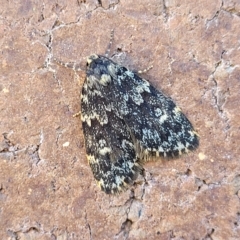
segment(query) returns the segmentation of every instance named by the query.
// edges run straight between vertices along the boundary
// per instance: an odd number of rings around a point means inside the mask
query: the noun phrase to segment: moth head
[[[87,66],[89,66],[92,62],[94,60],[99,58],[99,56],[95,54],[91,55],[87,58]]]
[[[96,84],[100,84],[103,86],[108,86],[111,81],[111,77],[109,74],[108,65],[110,64],[110,60],[107,58],[106,57],[94,54],[87,58],[87,75],[89,79],[94,80]]]

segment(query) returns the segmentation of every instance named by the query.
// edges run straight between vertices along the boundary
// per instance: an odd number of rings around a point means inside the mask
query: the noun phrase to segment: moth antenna
[[[141,74],[146,73],[147,72],[154,67],[152,65],[147,68],[143,70],[140,70],[136,73]]]
[[[56,58],[53,58],[53,62],[57,63],[57,64],[67,68],[73,69],[75,71],[82,71],[82,69],[81,69],[79,64],[75,62],[68,62],[66,63]]]
[[[105,54],[106,57],[108,57],[111,49],[114,37],[114,29],[111,30],[111,31],[109,44]]]

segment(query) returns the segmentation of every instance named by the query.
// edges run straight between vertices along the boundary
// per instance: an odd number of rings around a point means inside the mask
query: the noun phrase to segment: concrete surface
[[[71,239],[128,239],[133,240],[150,239],[212,239],[216,240],[240,239],[240,109],[240,0],[189,1],[169,0],[130,1],[126,0],[52,1],[16,0],[18,1],[2,1],[0,13],[0,44],[1,48],[0,81],[0,225],[0,239],[22,240],[37,239],[56,239],[60,240]],[[108,196],[97,187],[86,159],[80,119],[71,116],[80,110],[80,93],[85,74],[86,57],[93,53],[104,54],[108,45],[111,29],[115,29],[115,38],[111,51],[115,61],[134,70],[142,70],[153,64],[153,69],[143,75],[155,86],[173,98],[190,120],[200,135],[200,146],[196,151],[177,159],[169,161],[159,159],[145,164],[145,180],[140,177],[132,188],[120,195]],[[76,72],[57,65],[52,61],[54,57],[66,62],[77,62],[83,71]]]

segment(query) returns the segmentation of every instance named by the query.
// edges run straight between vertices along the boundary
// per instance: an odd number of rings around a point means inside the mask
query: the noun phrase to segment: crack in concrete
[[[169,10],[167,6],[166,5],[166,0],[162,0],[163,7],[163,11],[164,21],[165,23],[168,22],[169,18]]]
[[[140,202],[144,199],[145,193],[145,188],[147,184],[147,181],[144,176],[145,182],[143,186],[143,190],[141,195],[140,200],[136,198],[134,189],[132,187],[128,200],[122,205],[127,207],[125,211],[126,216],[125,220],[121,225],[121,227],[119,231],[115,236],[116,239],[120,238],[121,239],[128,239],[131,229],[131,227],[134,223],[134,219],[131,219],[131,216],[129,216],[132,207],[135,202],[136,202],[136,204]],[[141,215],[142,209],[142,205],[139,210],[138,208],[138,219]],[[132,213],[133,215],[134,218],[134,213]]]
[[[32,146],[32,149],[31,148],[30,146],[30,150],[32,150],[32,153],[30,151],[29,154],[34,161],[35,165],[39,165],[38,164],[42,159],[40,158],[39,151],[44,139],[43,131],[41,129],[39,136],[39,144],[35,145]]]
[[[86,210],[85,209],[85,214],[84,219],[85,217],[86,226],[88,227],[89,233],[89,239],[92,240],[92,232],[91,227],[88,221],[87,214]]]
[[[39,229],[37,227],[33,226],[31,227],[30,227],[26,230],[22,232],[26,233],[35,232],[39,232]]]
[[[198,187],[197,191],[200,192],[201,190],[212,189],[217,187],[221,187],[222,185],[227,183],[227,176],[223,176],[225,177],[222,177],[222,179],[216,182],[211,182],[207,183],[206,180],[196,177],[195,178],[195,183]],[[206,186],[205,188],[203,187]]]
[[[18,240],[22,239],[23,236],[25,240],[25,238],[28,239],[30,237],[32,240],[32,237],[34,236],[29,236],[30,233],[32,235],[32,233],[35,234],[40,232],[40,230],[35,226],[28,227],[25,231],[23,225],[22,229],[18,230],[14,230],[10,229],[7,230],[7,234],[11,237],[12,240]],[[24,236],[21,235],[24,234]]]
[[[236,215],[236,221],[234,223],[235,228],[239,228],[240,224],[240,212],[238,212],[236,213],[237,217]]]
[[[222,9],[224,2],[223,4],[223,0],[222,0],[221,5],[214,15],[211,19],[207,19],[206,23],[207,22],[206,26],[207,25],[209,24],[217,18],[218,18],[219,15]]]
[[[232,15],[237,15],[235,16],[240,17],[240,13],[237,9],[236,11],[235,4],[233,5],[235,6],[224,6],[224,0],[223,0],[223,4],[222,9],[223,10],[231,14]],[[227,2],[228,4],[228,1]]]
[[[216,229],[212,228],[210,229],[209,229],[207,234],[206,235],[203,239],[204,240],[212,240],[213,239],[212,236],[215,230]]]
[[[38,165],[39,161],[41,161],[41,159],[39,155],[39,149],[43,141],[42,132],[40,134],[40,139],[39,144],[35,145],[30,145],[26,147],[24,147],[20,149],[18,146],[11,142],[7,135],[9,134],[5,133],[3,134],[4,138],[4,142],[1,145],[0,152],[0,156],[6,159],[11,160],[15,159],[19,153],[23,152],[27,152],[33,161],[34,165]]]
[[[215,64],[215,67],[213,71],[210,75],[211,79],[214,84],[214,86],[212,89],[212,94],[215,104],[217,111],[219,115],[223,120],[225,127],[226,137],[228,137],[229,133],[229,131],[228,131],[231,127],[229,123],[229,118],[228,118],[223,106],[225,105],[226,99],[229,94],[229,89],[227,89],[224,91],[219,90],[218,82],[217,81],[215,75],[218,70],[218,68],[221,68],[224,64],[223,55],[225,52],[225,50],[223,50],[221,54],[220,60]]]
[[[11,160],[9,161],[16,159],[16,156],[20,153],[26,151],[27,148],[25,147],[20,149],[17,145],[12,142],[11,141],[8,137],[11,133],[11,132],[9,133],[3,133],[4,142],[2,144],[1,142],[0,151],[0,156],[4,159]]]
[[[98,0],[98,2],[99,6],[105,10],[110,10],[108,9],[113,8],[120,3],[120,0],[115,1],[117,2],[109,3],[110,1],[108,3],[108,7],[104,7],[103,5],[104,5],[102,1],[103,0]],[[95,8],[94,10],[96,10]]]
[[[122,239],[127,240],[130,232],[133,221],[129,219],[129,215],[130,209],[132,205],[134,200],[135,200],[135,194],[134,189],[131,189],[130,195],[128,200],[123,204],[123,206],[128,205],[125,211],[126,217],[125,221],[121,224],[121,227],[119,231],[115,236],[114,239]]]
[[[212,22],[216,20],[217,20],[218,17],[221,11],[223,11],[235,16],[240,17],[240,12],[235,9],[237,8],[233,7],[230,7],[229,9],[226,7],[224,7],[224,0],[222,0],[221,5],[219,8],[219,10],[217,10],[215,14],[211,19],[207,19],[206,22],[206,26],[207,30],[208,28],[211,23]]]
[[[59,126],[56,130],[56,135],[57,133],[56,140],[56,145],[58,148],[58,143],[60,136],[61,138],[62,132],[62,131],[60,127]]]
[[[128,239],[131,228],[131,227],[133,223],[131,220],[127,219],[122,223],[121,228],[118,234],[117,233],[115,237],[114,238],[114,239],[118,239],[120,236],[120,240],[121,239],[127,240]]]
[[[44,66],[44,68],[49,68],[50,63],[51,65],[51,60],[53,55],[52,53],[53,49],[52,48],[53,38],[52,31],[50,31],[46,34],[48,35],[48,40],[46,44],[45,45],[48,51],[47,55],[45,59]]]
[[[11,238],[11,240],[19,240],[20,239],[18,235],[18,232],[16,231],[14,231],[10,229],[9,230],[8,228],[7,233]]]
[[[82,3],[86,3],[86,0],[77,0],[77,3],[79,7]]]
[[[41,158],[39,156],[39,149],[41,145],[42,144],[36,144],[38,145],[33,145],[28,147],[27,150],[29,156],[30,156],[33,161],[32,163],[37,166],[38,164],[41,160]]]
[[[229,10],[223,9],[221,9],[231,14],[232,15],[236,15],[234,16],[240,17],[240,12],[239,12],[234,8],[230,9],[227,9]]]

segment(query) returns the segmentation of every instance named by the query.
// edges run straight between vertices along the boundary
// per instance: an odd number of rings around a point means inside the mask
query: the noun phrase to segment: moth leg
[[[77,113],[73,115],[73,117],[77,117],[81,115],[81,111],[77,112]]]

